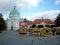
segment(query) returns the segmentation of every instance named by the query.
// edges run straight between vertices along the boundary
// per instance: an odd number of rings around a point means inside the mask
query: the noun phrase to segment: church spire
[[[14,9],[16,9],[16,6],[14,6]]]

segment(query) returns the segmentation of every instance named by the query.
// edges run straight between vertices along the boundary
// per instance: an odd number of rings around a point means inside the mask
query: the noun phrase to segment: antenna
[[[42,19],[43,21],[43,16]]]
[[[16,9],[16,6],[14,6],[14,9]]]

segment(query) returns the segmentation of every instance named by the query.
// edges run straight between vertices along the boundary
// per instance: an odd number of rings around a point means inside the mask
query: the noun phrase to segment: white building
[[[14,9],[10,12],[9,17],[6,21],[7,25],[7,30],[17,30],[19,27],[19,22],[23,20],[20,16],[20,14],[16,8],[16,6],[14,6]]]
[[[54,22],[49,19],[37,19],[32,22],[25,22],[29,29],[34,23],[37,27],[42,27],[53,26],[55,25]],[[20,25],[22,24],[21,22]]]

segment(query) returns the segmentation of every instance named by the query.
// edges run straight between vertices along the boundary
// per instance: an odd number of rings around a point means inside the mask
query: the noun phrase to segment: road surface
[[[0,33],[0,45],[60,45],[60,36],[56,36],[48,37],[33,37],[29,36],[25,37],[20,37],[18,36],[18,32],[16,31],[5,31],[2,33]]]

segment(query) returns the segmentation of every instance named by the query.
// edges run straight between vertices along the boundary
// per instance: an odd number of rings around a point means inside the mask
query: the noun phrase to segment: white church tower
[[[20,14],[16,8],[16,6],[14,6],[14,9],[10,12],[9,17],[6,21],[7,21],[7,30],[17,30],[19,27],[20,15]]]

